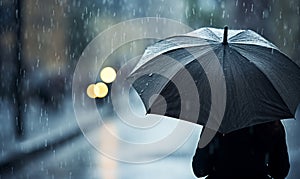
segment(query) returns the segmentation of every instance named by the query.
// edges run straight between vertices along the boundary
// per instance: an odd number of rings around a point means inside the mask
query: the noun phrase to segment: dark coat
[[[263,179],[272,177],[276,179],[281,179],[286,177],[290,167],[287,149],[284,127],[280,121],[276,121],[257,125],[239,130],[225,135],[218,133],[216,135],[208,145],[201,149],[197,147],[192,163],[194,174],[198,177],[203,177],[207,175],[209,179],[233,179],[237,178],[242,179]]]

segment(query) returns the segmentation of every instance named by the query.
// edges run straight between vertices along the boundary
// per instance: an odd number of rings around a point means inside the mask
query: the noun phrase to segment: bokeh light
[[[101,98],[105,97],[108,93],[108,87],[105,83],[101,82],[97,83],[94,87],[94,92],[96,96],[96,97]]]
[[[116,71],[111,67],[106,67],[102,69],[100,73],[100,76],[101,80],[105,82],[105,83],[109,83],[113,82],[116,78]]]
[[[95,84],[90,84],[87,89],[87,95],[91,98],[96,98],[96,94],[94,92]]]

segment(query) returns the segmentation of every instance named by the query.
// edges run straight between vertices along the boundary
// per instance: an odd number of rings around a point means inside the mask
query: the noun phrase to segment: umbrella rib
[[[220,41],[218,41],[214,40],[201,37],[200,37],[195,34],[196,35],[190,34],[183,34],[181,35],[177,35],[170,37],[167,38],[163,40],[159,41],[160,42],[170,39],[178,37],[187,37],[191,38],[200,39],[206,41],[218,43],[220,43]]]
[[[185,37],[194,38],[201,39],[205,41],[208,41],[210,43],[217,43],[215,44],[220,43],[220,41],[209,39],[203,38],[196,35],[188,34],[190,35],[186,35],[176,36],[177,37]]]
[[[245,32],[245,30],[244,30],[240,32],[238,32],[237,34],[233,34],[235,35],[230,37],[229,36],[228,41],[231,39],[233,39],[237,37],[241,34]]]
[[[240,44],[247,45],[252,44],[258,46],[279,50],[276,46],[261,36],[257,35],[256,33],[251,30],[245,30],[241,32],[240,32],[235,35],[231,37],[230,36],[231,42],[231,44]],[[248,37],[247,39],[249,40],[243,41],[241,41],[242,37],[239,37],[245,34],[246,33],[252,33],[252,35],[255,35],[250,41]],[[260,44],[257,42],[260,42],[264,44]],[[234,40],[237,39],[237,40],[235,43]],[[256,41],[252,40],[255,39]]]
[[[210,33],[211,34],[215,36],[216,38],[220,40],[221,43],[221,38],[216,35],[211,29],[207,28],[206,28]]]
[[[136,64],[136,65],[130,74],[131,75],[135,73],[138,69],[150,61],[167,52],[175,50],[182,48],[182,49],[191,47],[200,46],[198,45],[194,45],[192,46],[174,46],[158,52],[158,53],[149,54],[148,55],[146,51],[151,49],[150,48],[154,46],[152,46],[149,48],[147,48],[145,52],[141,58],[140,61],[143,61],[142,65],[141,63]],[[200,45],[203,46],[207,46],[210,44],[203,44],[205,45]]]
[[[285,57],[285,58],[290,59],[290,57],[279,49],[277,48],[267,47],[262,45],[256,44],[258,45],[254,44],[249,44],[235,42],[230,44],[233,44],[230,46],[234,47],[234,48],[231,49],[237,50],[235,49],[233,49],[236,48],[241,49],[243,48],[239,47],[240,46],[258,46],[262,48],[273,50],[279,51],[277,52],[281,54]],[[296,66],[297,66],[300,71],[300,66],[292,60],[288,60],[292,63]],[[238,53],[240,54],[239,51]]]
[[[281,99],[288,108],[291,114],[293,113],[289,107],[288,106],[286,102],[283,98],[282,96],[278,91],[274,85],[272,81],[273,80],[270,80],[266,74],[259,68],[257,66],[257,68],[262,74],[267,80],[268,78],[268,80],[272,85],[272,86],[278,94],[279,95]],[[256,66],[255,63],[252,62],[246,57],[242,54],[236,49],[235,48],[231,48],[231,49],[240,55],[245,59],[252,63]]]
[[[241,54],[234,49],[233,51],[236,53],[232,53],[235,55],[236,59],[239,59],[238,56],[239,55]],[[246,79],[245,81],[244,81],[246,86],[249,88],[251,86]],[[254,108],[255,110],[255,106],[251,103],[249,104],[251,107],[253,112],[254,111],[255,111]],[[247,77],[247,74],[240,73],[244,76],[243,77],[244,79],[246,75]],[[242,56],[244,60],[250,62],[243,56]],[[247,100],[250,101],[249,98],[249,96],[247,96]],[[235,75],[232,75],[234,79],[235,81]],[[257,115],[256,112],[255,115]],[[225,58],[224,56],[223,58]]]
[[[167,52],[179,49],[191,48],[196,47],[200,47],[211,46],[211,44],[205,44],[201,45],[197,44],[195,44],[186,46],[185,45],[181,46],[176,46],[169,48],[166,49],[157,53],[150,55],[144,59],[145,63],[146,63],[151,60],[159,56],[160,55],[162,55]],[[140,58],[143,59],[145,56],[144,55]],[[135,69],[138,68],[140,67],[135,67]],[[135,71],[134,69],[132,73]]]
[[[214,46],[216,47],[213,47],[209,50],[205,51],[204,53],[202,52],[203,53],[197,52],[199,53],[192,54],[195,58],[196,59],[197,59],[201,56],[205,56],[206,55],[212,51],[216,50],[217,48],[218,50],[218,46]],[[192,62],[194,60],[190,61],[189,63],[185,64],[186,65]],[[189,47],[186,49],[190,48],[194,48],[192,47]]]

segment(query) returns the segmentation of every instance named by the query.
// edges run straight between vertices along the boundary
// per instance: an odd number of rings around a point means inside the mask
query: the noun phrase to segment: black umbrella
[[[146,108],[148,113],[164,115],[190,121],[226,133],[238,129],[260,123],[287,118],[291,118],[295,115],[297,106],[300,101],[300,68],[274,45],[252,30],[229,30],[226,26],[224,29],[202,28],[184,35],[175,36],[162,40],[147,48],[144,54],[135,67],[129,77],[133,81],[133,86],[140,96]]]

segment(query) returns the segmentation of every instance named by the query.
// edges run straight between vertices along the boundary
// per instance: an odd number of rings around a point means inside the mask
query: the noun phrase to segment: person
[[[194,174],[198,177],[203,177],[207,176],[206,179],[266,179],[270,178],[277,179],[282,179],[287,176],[290,167],[288,154],[284,127],[280,121],[270,122],[256,125],[238,130],[225,135],[218,132],[209,144],[202,148],[197,147],[195,154],[193,157],[192,165]]]

